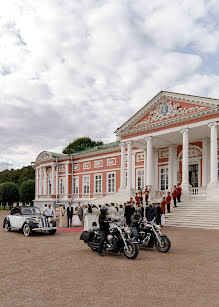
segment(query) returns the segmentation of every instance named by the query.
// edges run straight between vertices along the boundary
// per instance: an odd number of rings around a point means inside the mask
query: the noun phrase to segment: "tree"
[[[4,208],[5,209],[6,202],[8,202],[10,205],[11,208],[13,202],[15,202],[19,201],[19,192],[18,187],[15,183],[11,182],[0,183],[0,200],[3,202]]]
[[[64,148],[62,152],[66,154],[70,154],[81,151],[97,146],[101,145],[104,143],[101,141],[94,141],[92,140],[88,137],[80,137],[82,138],[77,138],[75,141],[71,142],[68,146]]]
[[[19,187],[22,183],[23,182],[30,179],[34,179],[35,177],[35,171],[32,166],[25,166],[20,169],[15,169],[5,170],[0,172],[0,183],[9,182],[13,182],[17,184],[18,184]]]
[[[25,181],[21,184],[20,189],[20,200],[23,202],[28,202],[32,204],[35,197],[35,180],[30,179],[30,180]]]

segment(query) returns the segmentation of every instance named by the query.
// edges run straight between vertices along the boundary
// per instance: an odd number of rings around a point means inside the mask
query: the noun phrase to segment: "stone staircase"
[[[187,200],[177,204],[177,208],[172,208],[171,204],[171,213],[166,213],[165,218],[165,225],[168,226],[181,227],[198,228],[215,229],[219,229],[219,201],[208,201],[201,199]]]

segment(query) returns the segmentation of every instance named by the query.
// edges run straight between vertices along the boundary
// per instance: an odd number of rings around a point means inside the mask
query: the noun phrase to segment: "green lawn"
[[[5,210],[10,210],[10,207],[7,207],[6,205]],[[0,210],[4,210],[4,207],[2,206],[0,206]]]

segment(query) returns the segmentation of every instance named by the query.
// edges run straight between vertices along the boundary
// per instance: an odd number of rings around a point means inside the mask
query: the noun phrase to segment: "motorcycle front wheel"
[[[156,241],[155,245],[158,251],[161,252],[166,253],[170,250],[171,246],[171,242],[167,236],[162,236],[160,237],[161,243],[161,245],[158,240]]]
[[[139,250],[139,246],[138,244],[128,243],[127,241],[127,248],[128,246],[127,250],[125,246],[124,248],[124,252],[125,256],[129,259],[134,259],[138,256]]]

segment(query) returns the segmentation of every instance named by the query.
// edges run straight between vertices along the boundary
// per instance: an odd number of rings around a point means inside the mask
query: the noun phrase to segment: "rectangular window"
[[[163,191],[168,190],[168,166],[166,167],[160,167],[160,189]]]
[[[59,193],[60,195],[65,193],[65,178],[59,178]]]
[[[116,174],[114,173],[108,173],[107,176],[107,181],[108,193],[112,193],[116,192],[116,181],[115,183],[116,178]]]
[[[83,194],[89,194],[90,190],[90,176],[83,176]]]
[[[51,194],[51,190],[52,184],[51,183],[51,179],[48,179],[48,194],[50,195]]]
[[[102,174],[95,174],[94,176],[94,180],[95,190],[94,188],[95,193],[102,193]]]
[[[73,177],[73,194],[79,194],[79,177],[77,176],[78,177]]]
[[[125,173],[125,185],[127,188],[127,181],[128,177],[127,174],[127,170]]]

